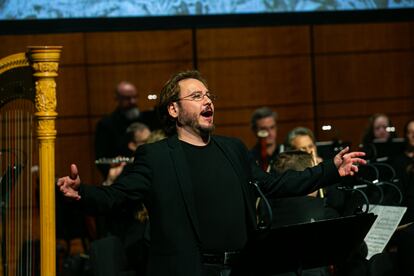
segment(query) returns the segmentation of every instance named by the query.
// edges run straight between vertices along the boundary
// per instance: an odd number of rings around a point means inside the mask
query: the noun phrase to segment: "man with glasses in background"
[[[277,113],[273,111],[268,107],[261,107],[256,109],[251,116],[251,128],[256,138],[256,144],[250,151],[253,157],[261,168],[265,171],[274,173],[274,169],[273,165],[280,151],[280,148],[277,144]]]

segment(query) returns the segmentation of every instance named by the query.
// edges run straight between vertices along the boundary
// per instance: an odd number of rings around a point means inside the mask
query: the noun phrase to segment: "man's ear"
[[[178,116],[178,107],[176,102],[173,102],[168,105],[168,111],[170,116],[174,118],[177,118]]]

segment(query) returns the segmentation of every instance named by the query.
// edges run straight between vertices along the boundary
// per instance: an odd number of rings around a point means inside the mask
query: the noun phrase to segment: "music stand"
[[[393,138],[393,139],[387,142],[382,142],[374,141],[373,143],[376,149],[377,155],[376,157],[379,158],[383,157],[387,157],[389,158],[404,152],[405,146],[406,144],[404,139],[400,138]]]
[[[284,226],[269,230],[266,232],[260,233],[253,239],[249,241],[242,253],[238,263],[234,267],[232,271],[232,275],[254,276],[271,275],[284,272],[294,272],[300,275],[303,269],[319,267],[344,263],[353,253],[360,248],[366,235],[376,218],[375,214],[362,214],[307,223]]]
[[[405,140],[402,138],[394,138],[388,141],[381,141],[375,140],[371,143],[364,145],[363,146],[362,150],[366,152],[366,159],[376,162],[387,162],[395,156],[399,154],[404,152],[405,146]]]
[[[318,141],[315,143],[317,148],[317,152],[320,157],[325,160],[326,159],[332,159],[337,153],[349,145],[350,148],[351,144],[350,142],[345,142],[336,140],[332,140],[330,141]]]

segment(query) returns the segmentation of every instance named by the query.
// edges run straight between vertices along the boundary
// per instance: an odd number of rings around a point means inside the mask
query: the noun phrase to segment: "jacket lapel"
[[[226,143],[220,139],[216,136],[212,136],[212,138],[216,143],[233,168],[236,174],[240,179],[241,188],[243,193],[244,200],[247,207],[246,210],[248,228],[252,230],[256,229],[256,212],[254,203],[256,199],[251,196],[253,195],[252,191],[253,185],[249,188],[248,184],[251,179],[247,174],[246,170],[250,168],[243,168],[240,158],[234,150]]]
[[[222,152],[233,168],[237,176],[242,178],[242,183],[247,183],[248,180],[246,178],[246,173],[241,166],[241,162],[236,162],[239,158],[235,152],[227,145],[215,136],[212,136],[211,139],[217,144],[219,148]]]
[[[169,138],[168,143],[170,147],[170,153],[173,161],[177,176],[177,180],[179,184],[182,195],[186,208],[188,215],[189,216],[193,227],[196,234],[197,239],[200,243],[199,224],[195,210],[194,196],[191,179],[190,173],[190,169],[186,160],[184,152],[176,134],[175,136]]]

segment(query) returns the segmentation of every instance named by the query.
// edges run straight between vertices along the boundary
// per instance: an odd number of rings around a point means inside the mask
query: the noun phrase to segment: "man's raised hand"
[[[81,198],[78,192],[79,187],[81,182],[78,174],[78,170],[76,165],[75,164],[71,164],[70,168],[70,172],[69,176],[66,176],[58,179],[57,184],[60,190],[64,195],[66,197],[78,200]]]
[[[365,156],[365,152],[348,152],[350,147],[346,147],[346,148],[339,152],[334,158],[334,162],[340,176],[346,176],[350,175],[353,176],[357,171],[358,173],[358,165],[360,164],[365,165],[367,161],[359,157],[361,157]]]

